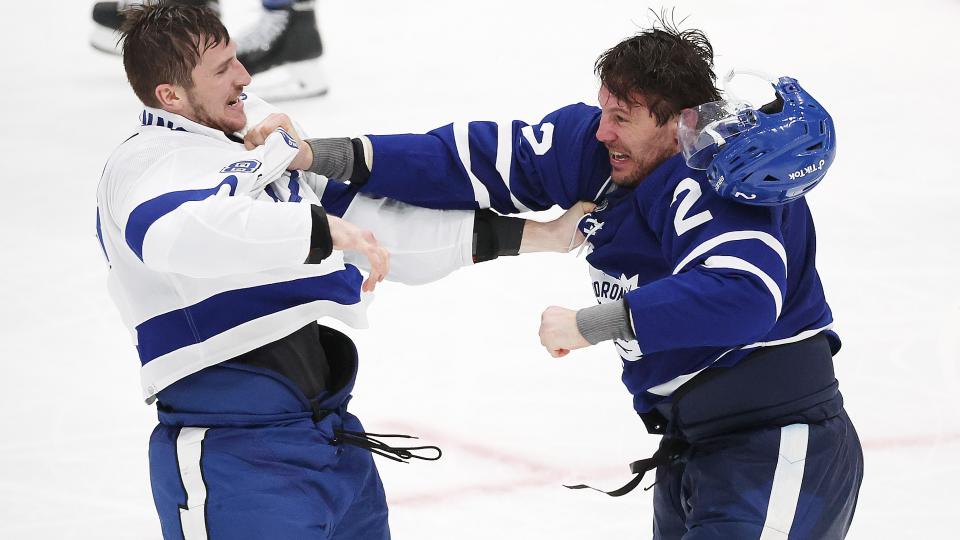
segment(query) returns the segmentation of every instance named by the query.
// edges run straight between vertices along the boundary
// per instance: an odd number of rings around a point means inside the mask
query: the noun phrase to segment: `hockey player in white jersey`
[[[290,120],[242,89],[250,80],[223,25],[207,7],[147,6],[132,10],[124,40],[124,64],[130,84],[144,105],[139,128],[113,152],[105,167],[97,195],[97,233],[109,267],[108,289],[134,339],[141,364],[143,398],[157,406],[160,421],[149,442],[151,484],[164,538],[289,538],[388,539],[386,499],[370,450],[398,460],[439,458],[435,447],[396,448],[367,436],[347,406],[357,371],[357,352],[348,336],[318,324],[318,318],[333,317],[353,326],[363,326],[367,294],[385,277],[411,283],[432,280],[472,261],[473,211],[428,210],[359,195],[312,173],[313,149],[301,140]],[[365,280],[354,263],[370,269]],[[330,214],[345,214],[354,224]]]

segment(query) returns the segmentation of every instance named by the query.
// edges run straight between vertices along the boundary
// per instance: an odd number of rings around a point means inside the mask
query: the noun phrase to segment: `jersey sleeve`
[[[599,109],[582,104],[574,104],[550,113],[535,125],[516,120],[504,122],[476,121],[449,124],[424,134],[368,136],[373,147],[371,174],[362,187],[363,191],[419,206],[446,209],[468,209],[491,208],[504,214],[547,209],[557,204],[566,209],[579,200],[597,200],[610,174],[606,149],[594,138],[599,120]]]
[[[343,218],[353,224],[372,231],[378,242],[390,253],[390,268],[386,279],[412,285],[422,284],[438,280],[459,268],[473,264],[472,253],[474,210],[446,210],[423,208],[386,198],[374,198],[361,194],[356,196],[343,214]],[[361,252],[345,252],[343,260],[369,271],[369,262]]]
[[[373,233],[379,243],[390,253],[390,270],[385,279],[411,285],[415,285],[435,281],[462,267],[472,265],[474,210],[445,210],[419,207],[384,197],[375,197],[359,192],[357,186],[346,184],[308,173],[305,180],[319,198],[326,211]],[[361,253],[345,251],[343,260],[365,270],[369,270],[369,261]]]
[[[663,255],[673,267],[672,275],[632,290],[625,295],[641,354],[647,354],[666,350],[708,346],[733,347],[758,341],[768,333],[780,316],[786,294],[787,257],[779,225],[780,209],[741,205],[723,200],[704,190],[704,183],[686,177],[660,200],[660,208],[648,209],[647,216],[653,230],[660,232]]]
[[[149,268],[157,271],[178,273],[200,278],[255,272],[301,264],[305,261],[310,248],[312,221],[310,206],[306,204],[278,203],[255,199],[255,194],[285,170],[298,151],[283,134],[274,133],[266,144],[253,151],[220,150],[207,148],[190,148],[174,151],[159,160],[133,182],[124,182],[133,186],[110,205],[128,248]]]

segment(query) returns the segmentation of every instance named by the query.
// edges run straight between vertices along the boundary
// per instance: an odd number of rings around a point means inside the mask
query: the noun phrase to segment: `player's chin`
[[[611,181],[615,184],[622,187],[633,187],[640,183],[643,175],[637,166],[628,170],[620,171],[613,171],[611,174]]]
[[[246,125],[246,116],[243,111],[229,110],[222,116],[220,124],[223,128],[223,131],[232,133],[241,131]]]

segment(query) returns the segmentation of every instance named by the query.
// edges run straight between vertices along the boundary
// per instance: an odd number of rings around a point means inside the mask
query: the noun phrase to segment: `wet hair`
[[[715,84],[716,76],[713,71],[713,48],[703,31],[693,29],[680,31],[675,23],[666,21],[666,13],[661,13],[652,27],[624,40],[600,55],[595,64],[595,72],[609,93],[622,102],[638,106],[640,98],[661,127],[682,109],[721,99]]]
[[[121,30],[124,68],[129,82],[135,94],[146,106],[160,107],[155,94],[156,87],[161,84],[173,84],[189,89],[193,88],[192,72],[199,62],[203,52],[222,43],[229,43],[231,37],[215,12],[208,7],[172,4],[145,3],[131,7],[124,11],[125,20]]]

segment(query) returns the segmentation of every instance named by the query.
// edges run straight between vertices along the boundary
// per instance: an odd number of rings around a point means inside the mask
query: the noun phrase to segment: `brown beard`
[[[190,89],[186,90],[187,95],[191,102],[195,104],[193,110],[194,121],[200,124],[220,131],[228,135],[233,134],[234,130],[222,125],[211,116],[202,105],[199,104],[197,99]]]
[[[636,186],[645,179],[648,175],[665,161],[671,157],[676,153],[675,149],[662,150],[660,154],[653,158],[638,164],[638,168],[634,173],[623,179],[618,179],[611,177],[612,182],[616,185],[622,187],[631,188]]]
[[[618,179],[611,176],[611,179],[614,184],[621,187],[625,187],[629,188],[634,187],[640,183],[649,173],[653,169],[645,168],[640,168],[634,173],[623,179]]]

